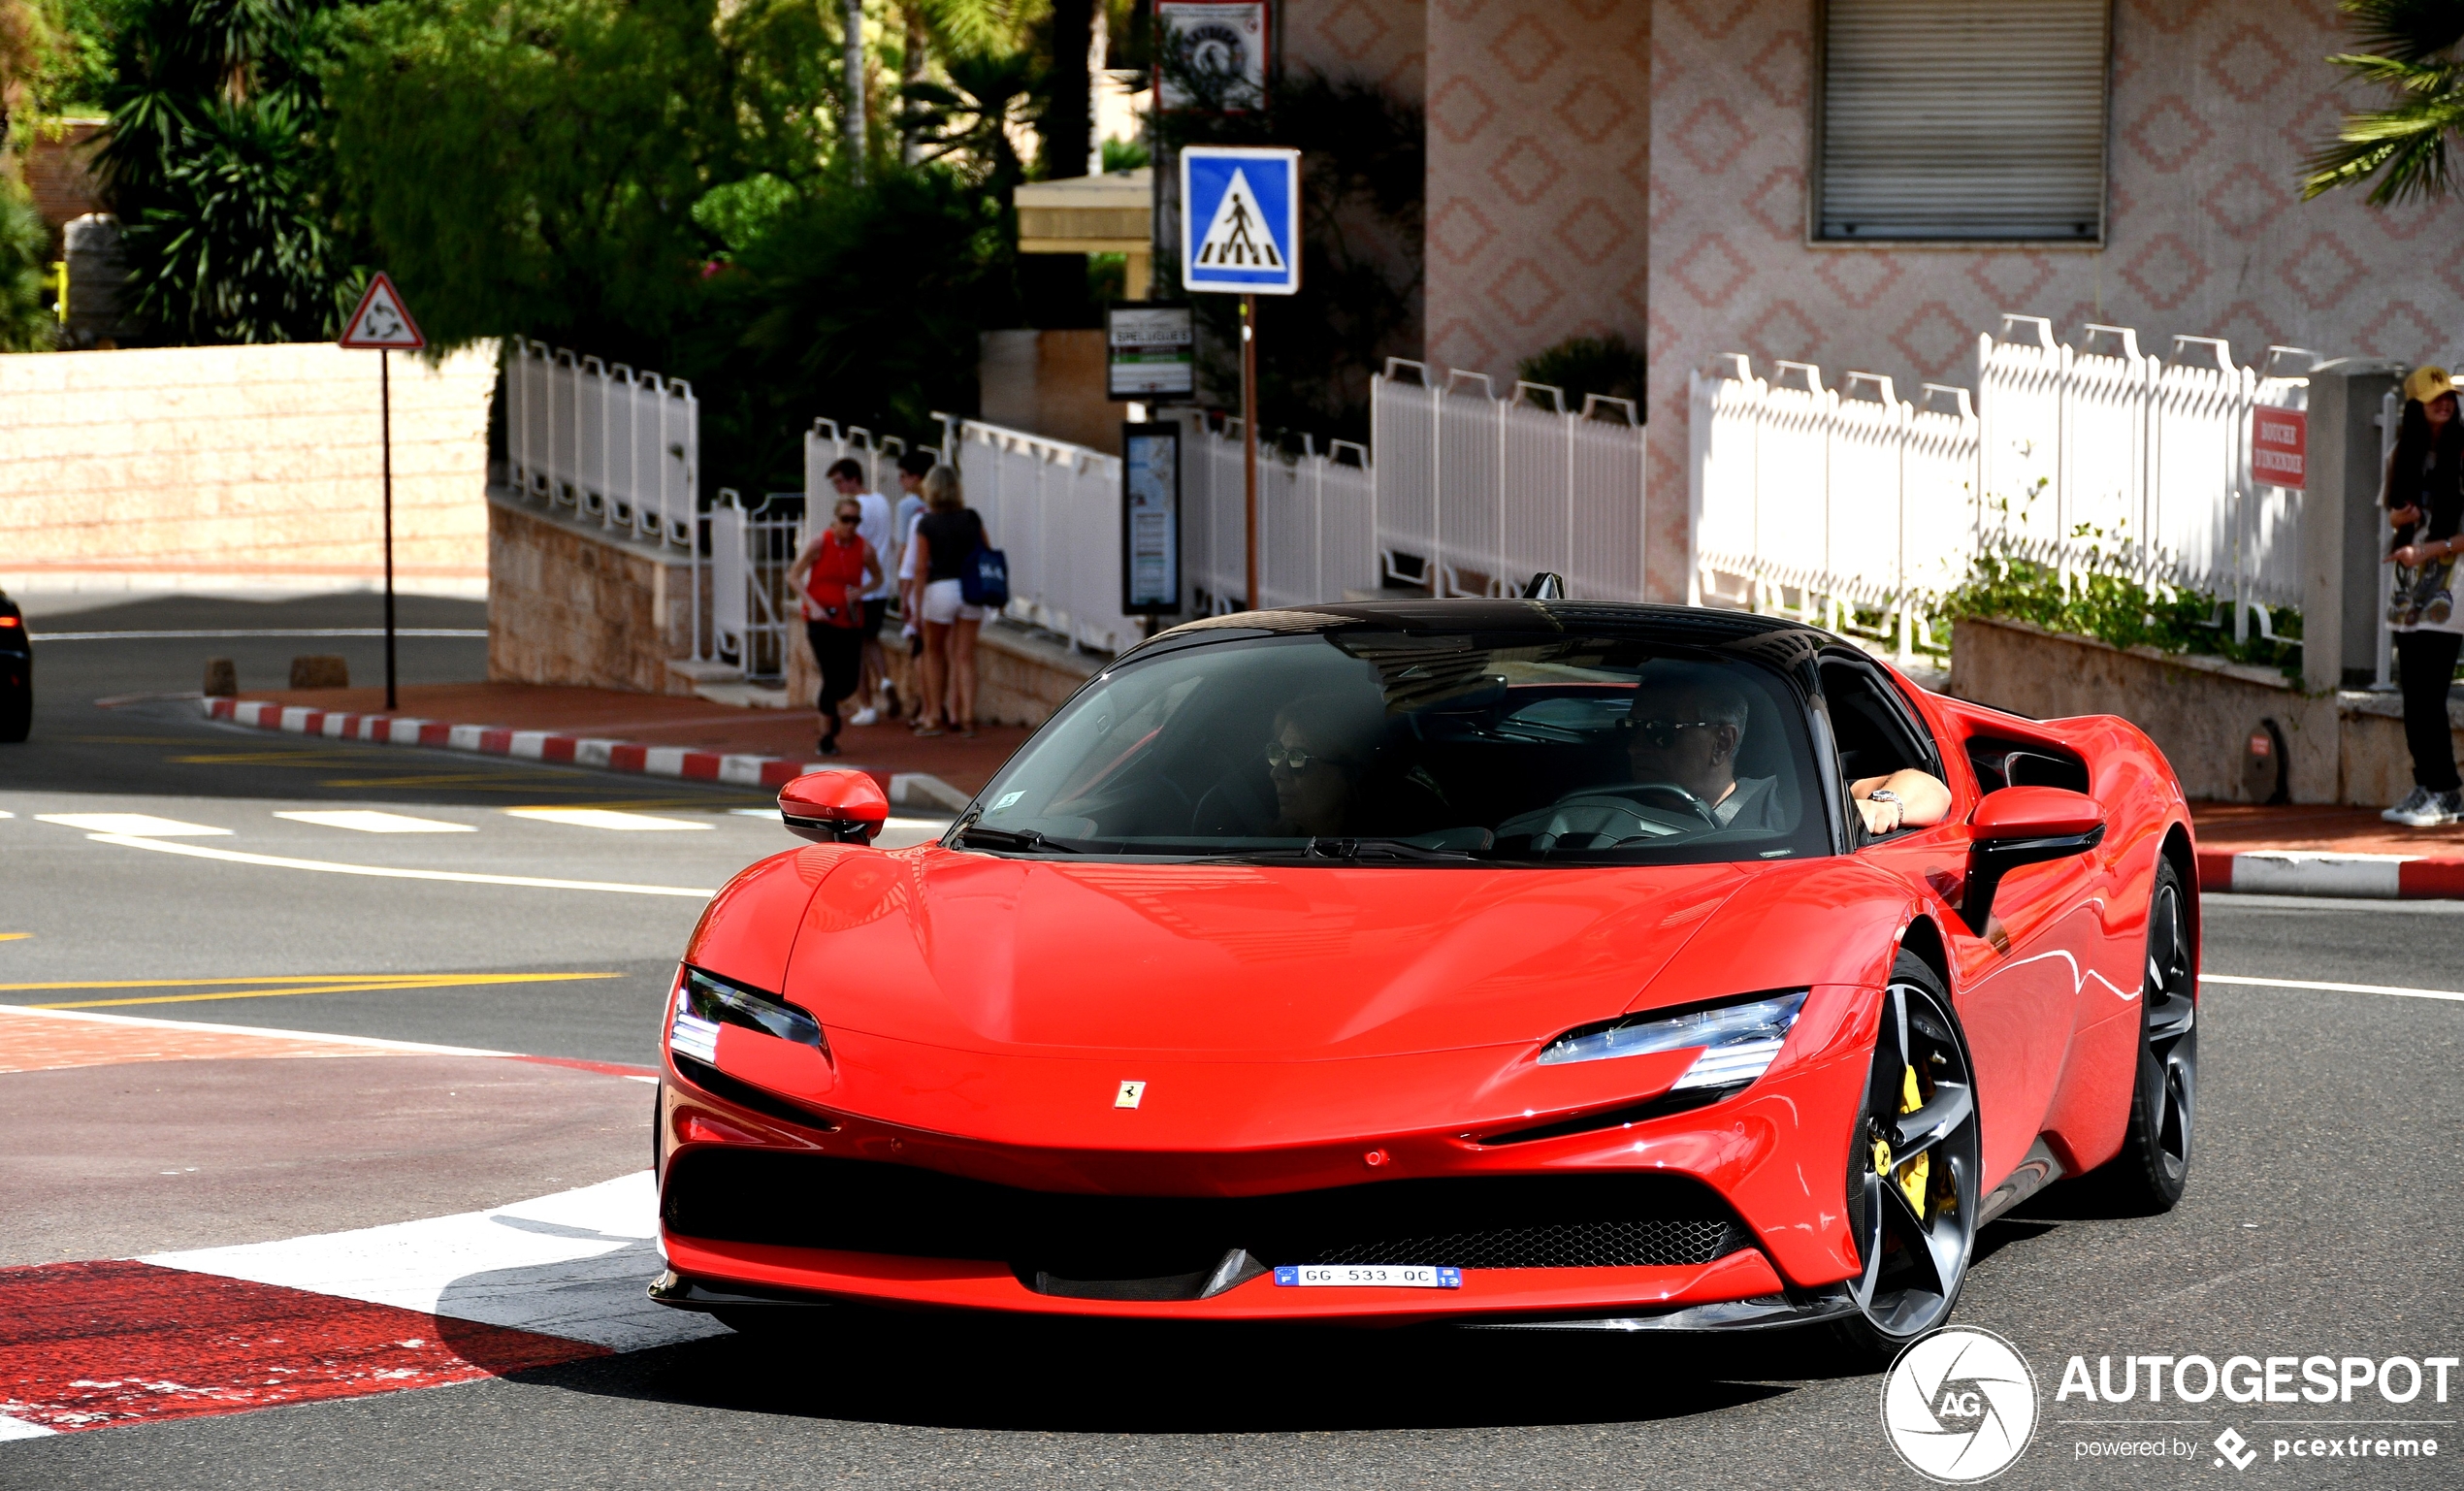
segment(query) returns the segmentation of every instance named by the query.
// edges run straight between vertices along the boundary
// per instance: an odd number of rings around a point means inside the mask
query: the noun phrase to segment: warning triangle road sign
[[[368,349],[423,349],[426,343],[386,273],[376,273],[349,320],[339,343],[341,347]]]
[[[1282,270],[1285,263],[1244,170],[1234,170],[1196,253],[1197,265],[1221,270]]]

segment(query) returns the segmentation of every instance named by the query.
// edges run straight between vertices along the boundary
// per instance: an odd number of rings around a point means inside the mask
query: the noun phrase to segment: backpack
[[[997,610],[1006,606],[1010,599],[1009,578],[1005,553],[991,547],[982,539],[980,523],[978,545],[962,566],[960,573],[961,596],[965,604]]]

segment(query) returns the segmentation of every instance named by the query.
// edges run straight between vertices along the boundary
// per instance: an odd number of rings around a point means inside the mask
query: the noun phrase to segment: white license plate
[[[1462,1271],[1455,1267],[1388,1265],[1285,1265],[1275,1268],[1275,1283],[1281,1287],[1353,1286],[1454,1289],[1462,1287]]]

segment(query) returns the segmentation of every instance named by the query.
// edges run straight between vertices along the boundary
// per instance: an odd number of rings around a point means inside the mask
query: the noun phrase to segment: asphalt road
[[[1508,1332],[1274,1333],[988,1326],[893,1315],[831,1319],[791,1347],[729,1336],[466,1385],[0,1444],[0,1487],[70,1487],[1064,1486],[1553,1487],[1922,1485],[1889,1451],[1877,1422],[1878,1383],[1788,1336],[1698,1342]],[[140,998],[125,1014],[401,1038],[619,1062],[650,1060],[658,999],[700,900],[733,867],[787,842],[738,795],[509,762],[478,768],[417,751],[296,743],[213,729],[173,707],[95,709],[93,697],[181,688],[191,659],[110,641],[47,648],[36,741],[1,751],[0,933],[0,999],[36,1004]],[[2113,1215],[2086,1187],[2059,1184],[1988,1231],[1957,1320],[2007,1336],[2037,1374],[2044,1410],[2034,1445],[1999,1485],[2459,1484],[2464,1371],[2443,1403],[2106,1404],[2054,1396],[2070,1356],[2182,1355],[2464,1355],[2464,1002],[2217,982],[2205,993],[2197,1152],[2188,1196],[2166,1216]],[[2464,990],[2464,907],[2208,897],[2206,965],[2210,975]],[[38,816],[138,812],[228,833],[159,838],[196,850],[398,871],[576,881],[636,889],[573,889],[349,873],[149,850]],[[2271,1460],[2272,1442],[2386,1418],[2442,1441],[2436,1461]],[[375,835],[276,814],[375,808],[470,830]],[[535,807],[610,806],[696,827],[627,832],[506,812]],[[2185,1459],[2086,1458],[2085,1444],[2173,1438],[2199,1447]],[[2261,1451],[2246,1472],[2221,1464],[2206,1443],[2230,1424]],[[467,643],[421,663],[470,677]],[[331,1184],[382,1185],[365,1165]]]

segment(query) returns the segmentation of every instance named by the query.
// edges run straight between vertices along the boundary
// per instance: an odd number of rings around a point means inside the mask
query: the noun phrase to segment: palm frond
[[[2436,56],[2464,40],[2464,8],[2449,0],[2342,0],[2339,8],[2349,19],[2347,23],[2372,52],[2400,61],[2416,62]]]

